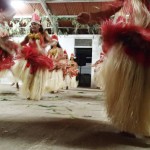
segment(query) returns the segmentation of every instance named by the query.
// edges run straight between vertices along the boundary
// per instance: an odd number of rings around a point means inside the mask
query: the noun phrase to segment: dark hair
[[[42,34],[44,34],[44,30],[42,25],[40,25],[39,32]]]
[[[66,55],[66,59],[68,59],[68,55]]]
[[[70,57],[70,61],[72,58],[73,57]],[[74,57],[73,60],[75,60]]]
[[[56,46],[59,48],[62,48],[60,44],[59,43],[58,41]],[[53,47],[54,46],[50,47],[53,48]]]
[[[39,32],[42,34],[44,34],[44,30],[42,25],[40,25]],[[30,27],[30,33],[34,33],[33,32],[31,29],[31,25]]]

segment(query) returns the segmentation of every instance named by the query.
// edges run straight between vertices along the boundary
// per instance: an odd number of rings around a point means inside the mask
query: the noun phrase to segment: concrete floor
[[[142,140],[129,138],[121,136],[115,128],[111,125],[107,119],[104,107],[104,99],[103,92],[98,90],[88,89],[81,89],[61,91],[60,93],[56,94],[49,94],[45,95],[41,101],[28,101],[22,98],[19,94],[17,90],[9,85],[1,85],[0,88],[1,93],[0,96],[0,150],[139,150],[150,149],[150,146]]]

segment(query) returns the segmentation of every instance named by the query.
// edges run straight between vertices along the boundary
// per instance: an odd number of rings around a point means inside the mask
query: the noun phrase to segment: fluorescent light
[[[24,6],[24,2],[22,1],[14,0],[11,2],[11,6],[15,9],[19,8],[19,9],[23,7]]]

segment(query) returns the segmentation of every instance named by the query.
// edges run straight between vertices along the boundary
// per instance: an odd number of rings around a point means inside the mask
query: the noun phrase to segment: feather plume
[[[125,24],[121,23],[115,24],[111,21],[106,21],[102,26],[103,45],[104,51],[106,53],[110,50],[113,45],[120,42],[123,44],[124,48],[124,52],[129,56],[138,62],[149,66],[150,64],[150,29],[145,29],[142,27],[130,24]]]

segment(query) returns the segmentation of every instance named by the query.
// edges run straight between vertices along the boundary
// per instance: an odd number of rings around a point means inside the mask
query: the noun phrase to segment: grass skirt
[[[94,80],[96,87],[100,87],[98,88],[103,89],[104,88],[103,77],[102,72],[103,74],[103,63],[99,63],[101,64],[97,64],[99,65],[97,66],[95,71],[94,74]]]
[[[130,58],[124,53],[122,44],[116,44],[108,53],[108,57],[104,62],[103,66],[104,65],[103,75],[105,85],[106,97],[106,103],[108,116],[113,124],[118,128],[123,131],[124,131],[136,134],[150,136],[150,69],[148,66],[147,68],[136,62]]]
[[[71,77],[70,84],[70,88],[77,88],[78,84],[78,81],[76,81],[76,76],[72,76],[74,77]]]
[[[71,84],[71,78],[69,74],[65,75],[65,76],[63,84],[63,89],[70,88]]]
[[[62,69],[58,69],[60,70],[55,70],[48,72],[47,79],[46,91],[49,92],[53,92],[51,91],[55,92],[59,92],[57,91],[63,88],[64,81],[63,80],[63,73]]]
[[[24,58],[20,59],[19,59],[15,61],[15,65],[11,68],[11,70],[13,74],[16,79],[16,80],[20,80],[23,81],[24,77],[25,74],[24,74],[27,62]]]
[[[0,77],[5,77],[3,76],[7,74],[9,70],[8,69],[0,71]]]
[[[24,77],[23,84],[21,90],[22,96],[23,94],[26,98],[30,98],[32,100],[40,100],[44,93],[44,91],[46,82],[45,78],[46,80],[46,71],[48,70],[42,69],[38,69],[35,74],[31,74],[30,72],[30,68],[26,68],[24,73]]]

